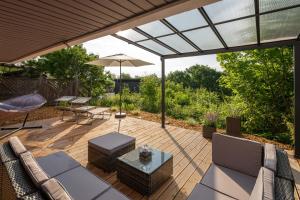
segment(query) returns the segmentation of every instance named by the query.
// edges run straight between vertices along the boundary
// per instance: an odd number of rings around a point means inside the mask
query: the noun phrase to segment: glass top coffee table
[[[170,178],[173,172],[173,155],[156,149],[151,149],[152,154],[150,159],[144,160],[139,158],[139,153],[140,149],[138,148],[131,151],[118,158],[117,165],[117,175],[121,182],[123,182],[137,191],[145,195],[150,195],[163,184],[166,180]]]

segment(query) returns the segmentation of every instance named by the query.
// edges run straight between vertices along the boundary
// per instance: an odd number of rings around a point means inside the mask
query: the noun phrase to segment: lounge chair
[[[212,139],[212,160],[213,162],[204,175],[201,181],[194,188],[187,200],[222,200],[241,199],[260,200],[267,199],[271,200],[275,199],[290,200],[294,199],[294,180],[286,153],[282,150],[275,148],[275,145],[269,144],[260,144],[260,143],[244,139],[215,133]]]
[[[26,114],[21,127],[9,127],[1,128],[0,130],[15,130],[1,137],[2,138],[12,134],[18,131],[23,129],[27,129],[42,128],[42,126],[25,126],[30,112],[37,109],[41,107],[47,102],[45,98],[37,93],[32,93],[34,94],[30,94],[17,97],[6,100],[7,101],[0,102],[0,111],[5,112],[22,113],[26,113]]]
[[[96,176],[83,167],[75,160],[63,152],[58,152],[47,156],[34,159],[31,154],[22,144],[17,137],[12,137],[9,141],[1,145],[0,146],[1,170],[0,177],[0,199],[10,200],[11,199],[34,199],[38,200],[49,199],[57,199],[90,200],[94,199],[101,200],[110,200],[114,199],[119,200],[129,200],[125,195],[115,189],[109,184],[100,178]],[[61,198],[55,198],[59,196]]]

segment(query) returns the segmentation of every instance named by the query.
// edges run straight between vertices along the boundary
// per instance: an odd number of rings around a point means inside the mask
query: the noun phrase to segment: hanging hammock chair
[[[37,109],[41,107],[47,102],[45,98],[39,94],[35,93],[25,95],[9,99],[2,102],[0,102],[0,111],[5,112],[22,113],[26,113],[26,115],[23,122],[21,127],[9,127],[1,128],[0,130],[15,130],[1,137],[0,138],[0,139],[12,134],[20,130],[25,129],[42,128],[42,126],[25,126],[28,116],[30,112]]]

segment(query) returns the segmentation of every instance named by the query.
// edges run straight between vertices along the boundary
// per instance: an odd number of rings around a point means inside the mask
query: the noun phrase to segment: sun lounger
[[[86,116],[89,120],[89,122],[81,125],[91,125],[92,121],[93,120],[95,116],[102,116],[102,119],[104,119],[104,115],[111,115],[110,113],[106,113],[109,109],[108,107],[104,107],[88,106],[83,106],[81,107],[74,108],[70,111],[74,112],[75,116],[76,123],[79,124],[79,122],[80,116],[84,116],[82,115],[86,114]]]

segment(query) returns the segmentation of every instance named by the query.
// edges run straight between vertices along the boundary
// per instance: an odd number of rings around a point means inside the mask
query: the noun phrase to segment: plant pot
[[[215,131],[216,133],[216,127],[204,126],[202,128],[202,133],[204,138],[208,138],[211,139],[212,137],[212,135]]]
[[[229,135],[239,137],[241,136],[241,131],[240,133],[241,125],[241,119],[238,117],[227,117],[226,120],[226,134]]]

